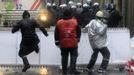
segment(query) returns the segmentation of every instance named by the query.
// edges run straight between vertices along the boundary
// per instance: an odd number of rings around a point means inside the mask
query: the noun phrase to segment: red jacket
[[[59,35],[59,44],[61,48],[69,48],[76,47],[78,44],[77,31],[77,20],[75,19],[68,19],[66,20],[62,19],[58,21],[57,24],[57,28],[59,33],[58,37]]]

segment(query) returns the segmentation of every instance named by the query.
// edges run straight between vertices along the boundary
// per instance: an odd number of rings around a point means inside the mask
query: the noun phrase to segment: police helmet
[[[47,3],[47,7],[50,7],[51,5],[51,3]]]
[[[92,5],[95,6],[99,6],[99,4],[100,3],[96,2]]]
[[[90,6],[86,3],[82,5],[84,6],[82,7],[88,7]]]
[[[77,6],[73,5],[70,7],[75,9],[76,7]]]
[[[53,2],[52,6],[56,6],[55,2],[54,4]]]
[[[61,4],[60,7],[63,8],[68,6],[65,4]]]
[[[79,6],[83,5],[80,3],[75,4],[78,6]]]
[[[75,3],[73,1],[69,1],[68,3],[69,5],[73,5]]]

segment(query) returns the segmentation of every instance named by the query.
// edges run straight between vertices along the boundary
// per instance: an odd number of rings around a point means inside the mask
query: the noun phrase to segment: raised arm
[[[35,20],[33,20],[36,26],[37,27],[42,31],[45,36],[48,36],[48,34],[45,28],[37,23]]]
[[[45,28],[43,27],[39,27],[39,28],[43,33],[45,36],[48,36],[48,34]]]
[[[12,33],[13,33],[17,32],[20,28],[21,27],[21,23],[19,21],[14,27],[13,25]]]

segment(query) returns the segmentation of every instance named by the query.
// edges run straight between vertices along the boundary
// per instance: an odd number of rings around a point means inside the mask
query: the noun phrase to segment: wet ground
[[[0,75],[63,75],[61,73],[61,69],[60,71],[59,67],[55,66],[35,66],[37,65],[31,66],[32,67],[28,70],[26,71],[28,72],[21,72],[21,71],[23,67],[22,65],[15,65],[17,66],[11,65],[6,66],[8,65],[1,65],[0,68]],[[134,73],[130,74],[126,71],[128,70],[123,69],[125,70],[120,71],[116,69],[117,70],[113,69],[109,69],[106,73],[99,73],[97,72],[89,73],[82,69],[85,69],[80,67],[77,69],[82,72],[81,73],[80,75],[134,75]]]

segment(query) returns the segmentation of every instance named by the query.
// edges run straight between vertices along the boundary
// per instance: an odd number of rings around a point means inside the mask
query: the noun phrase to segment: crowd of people
[[[100,8],[100,4],[96,2],[97,3],[93,3],[90,1],[88,1],[84,4],[78,3],[75,6],[74,3],[71,1],[69,1],[68,5],[66,4],[61,4],[59,7],[54,4],[51,5],[49,2],[47,5],[47,9],[50,14],[51,17],[47,23],[44,24],[56,25],[55,26],[54,36],[55,40],[55,44],[61,51],[61,55],[62,73],[63,75],[67,75],[68,73],[73,74],[80,74],[80,72],[76,70],[76,65],[78,54],[78,43],[80,42],[81,34],[81,29],[88,29],[89,41],[91,45],[93,52],[93,53],[91,56],[91,58],[88,65],[87,66],[86,71],[91,72],[93,72],[94,69],[93,68],[97,59],[99,51],[102,54],[103,58],[102,62],[99,69],[98,68],[98,72],[102,72],[100,73],[106,72],[110,57],[110,52],[108,48],[107,47],[108,43],[107,38],[107,27],[117,27],[121,18],[120,14],[118,12],[115,8],[115,5],[111,3],[106,5],[104,10],[101,10]],[[37,53],[39,53],[38,43],[40,42],[40,41],[35,31],[36,26],[37,27],[42,31],[45,36],[49,36],[47,32],[42,25],[39,25],[37,21],[33,19],[30,18],[30,14],[28,11],[24,11],[23,15],[23,19],[21,20],[13,27],[12,32],[13,33],[14,33],[20,29],[21,31],[22,36],[22,40],[20,46],[19,55],[22,59],[24,64],[24,68],[23,68],[22,72],[26,72],[30,67],[30,65],[27,58],[27,55],[34,51]],[[70,54],[70,66],[68,70],[68,58]]]
[[[63,17],[63,13],[65,8],[70,8],[70,11],[74,14],[72,14],[74,18],[76,18],[78,20],[78,24],[81,28],[85,27],[85,25],[91,21],[91,20],[95,18],[96,12],[100,10],[104,12],[105,18],[107,18],[107,21],[108,27],[118,27],[120,22],[122,18],[121,14],[119,12],[116,8],[116,5],[113,3],[107,3],[103,5],[102,5],[97,2],[93,2],[95,3],[91,2],[93,1],[87,0],[86,3],[83,4],[78,2],[79,3],[72,2],[74,1],[69,1],[68,4],[63,4],[59,5],[59,6],[54,3],[53,4],[49,3],[47,3],[47,9],[51,15],[52,19],[51,20],[51,24],[49,25],[53,26],[51,25],[56,25],[56,21],[62,18]]]

